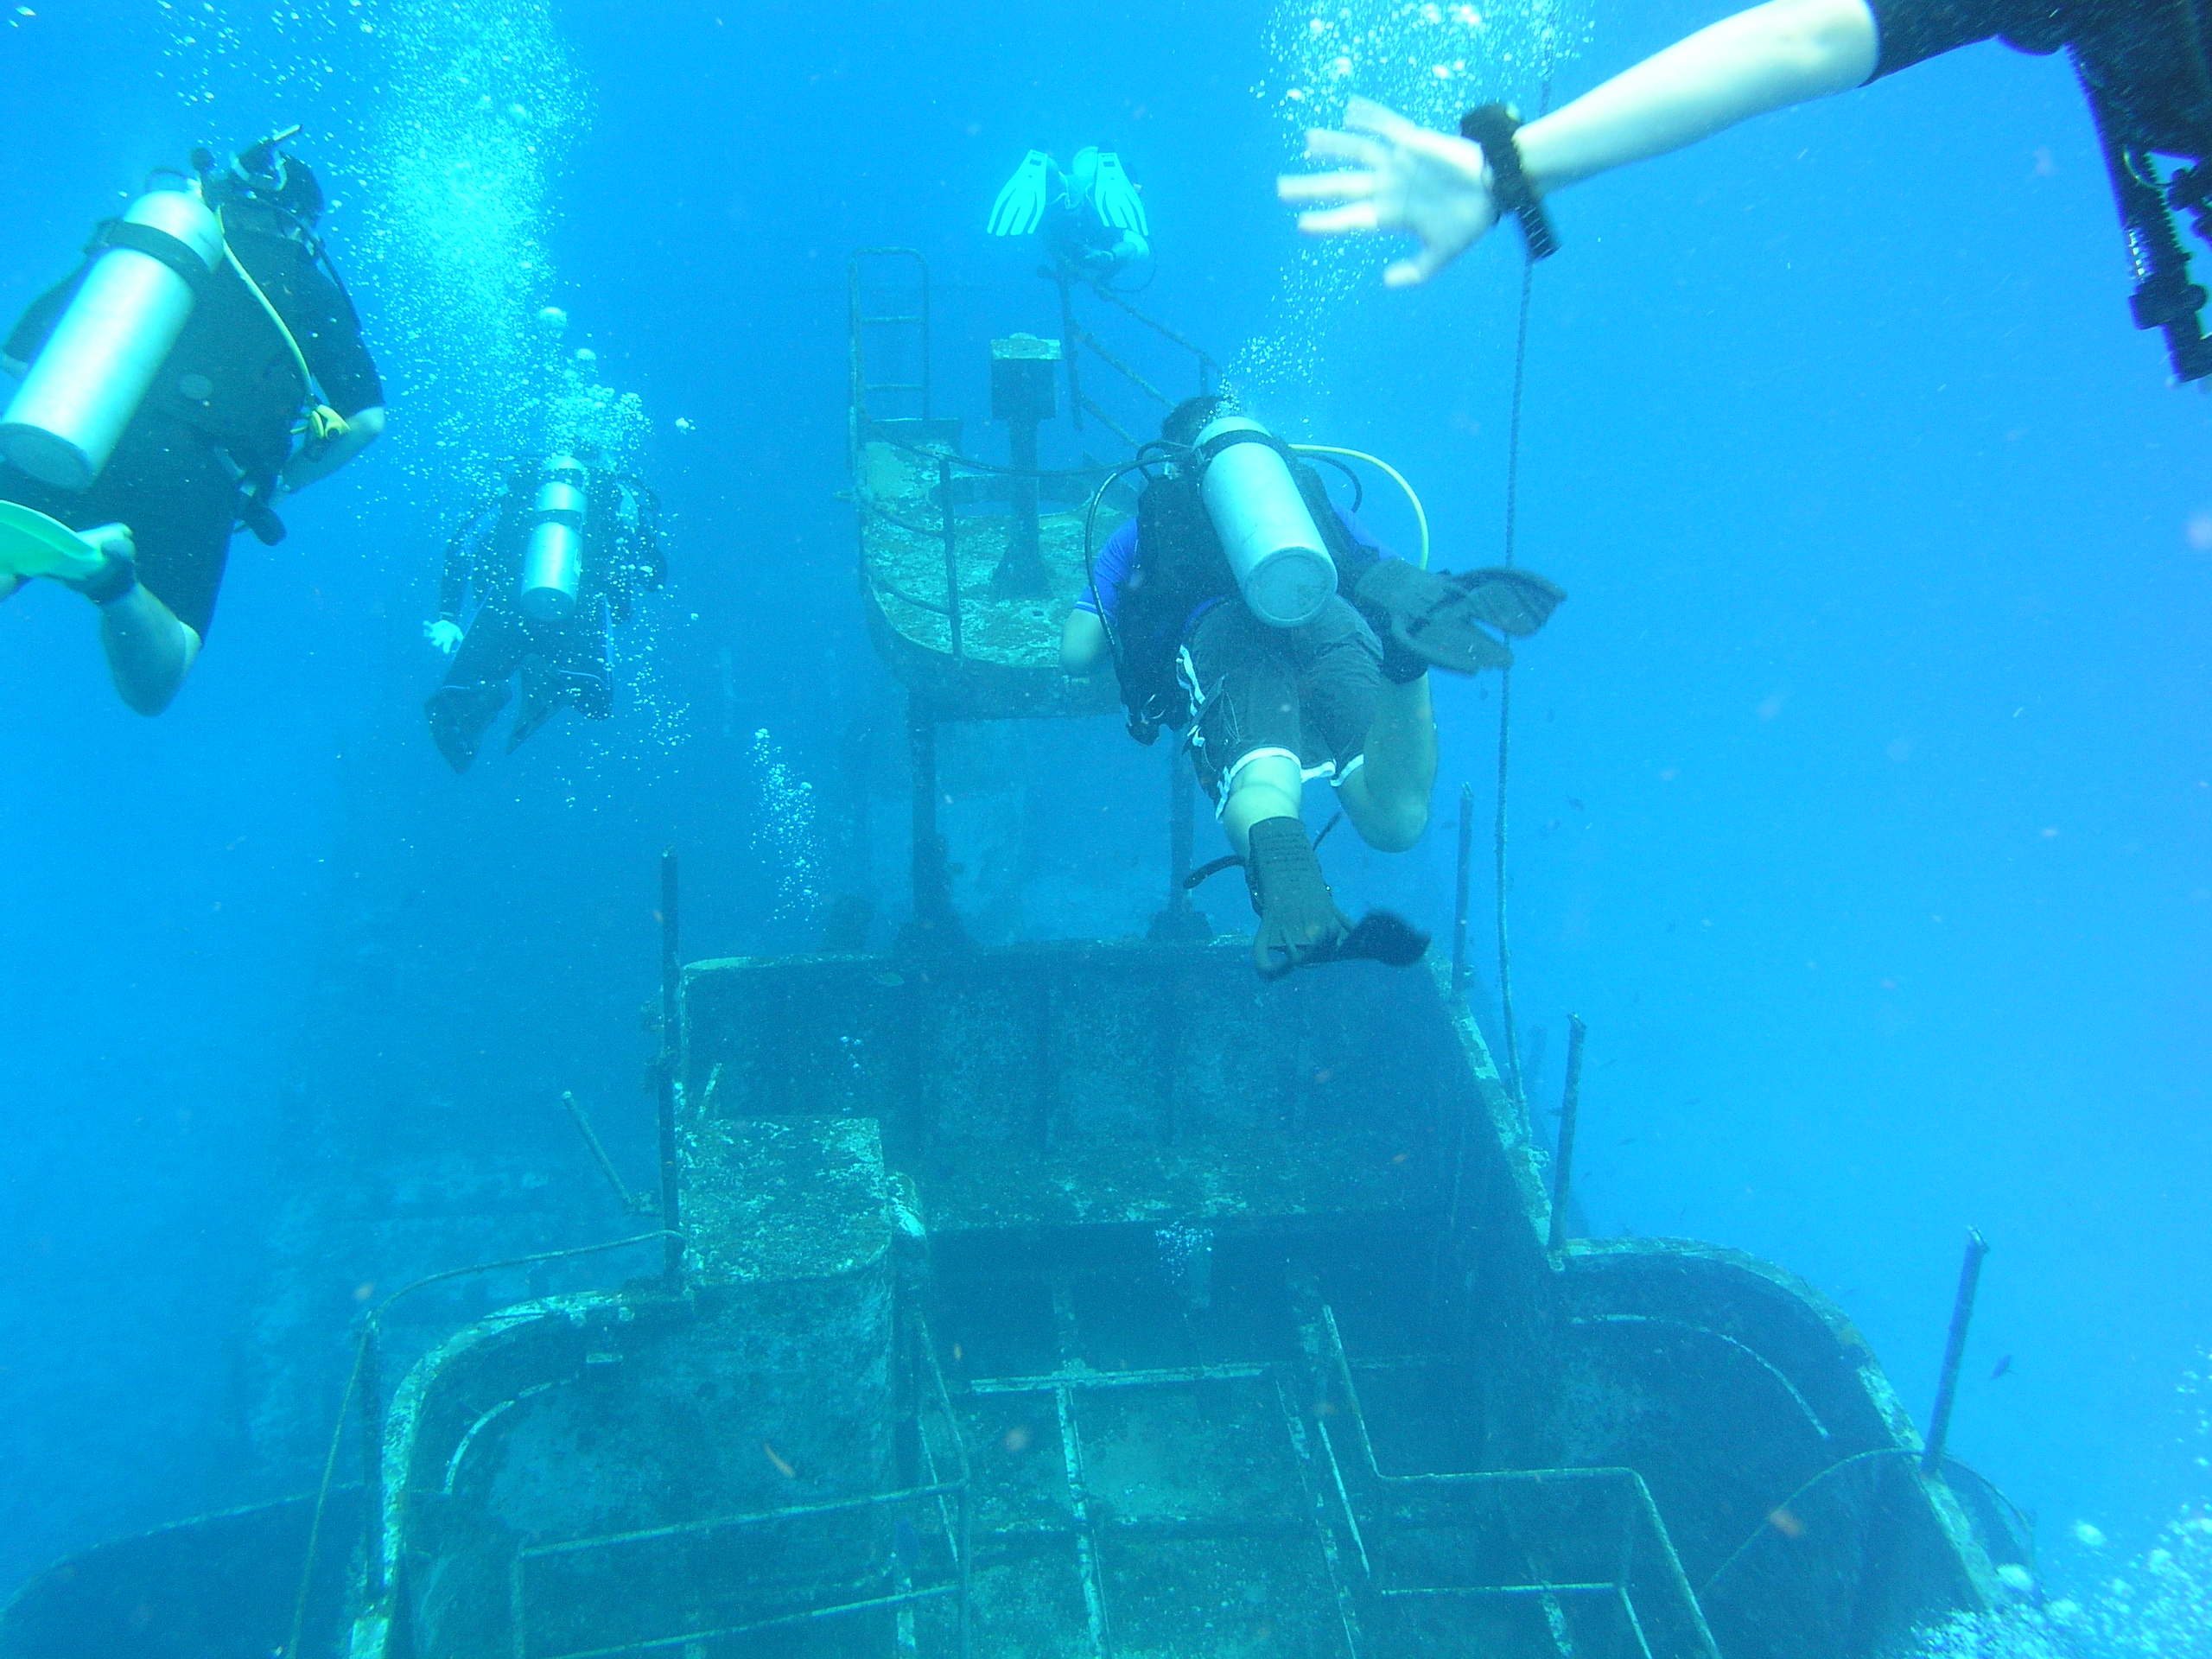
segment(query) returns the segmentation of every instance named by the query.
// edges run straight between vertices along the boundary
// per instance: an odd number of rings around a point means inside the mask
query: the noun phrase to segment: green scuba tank
[[[579,461],[560,454],[545,461],[530,518],[518,597],[524,616],[533,622],[563,620],[574,612],[580,586],[588,506],[588,473]]]
[[[1238,415],[1217,418],[1201,431],[1193,447],[1203,467],[1200,496],[1246,604],[1258,620],[1275,627],[1296,627],[1312,620],[1338,590],[1335,564],[1307,503],[1272,435],[1257,422]]]
[[[215,271],[224,259],[225,238],[219,219],[195,193],[159,190],[142,196],[104,235],[105,246],[30,367],[0,422],[0,453],[21,470],[55,487],[79,491],[88,488],[105,464],[194,310],[199,284]]]

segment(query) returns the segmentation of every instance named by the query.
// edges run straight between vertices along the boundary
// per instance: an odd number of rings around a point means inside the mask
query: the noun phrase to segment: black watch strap
[[[1491,175],[1493,201],[1500,217],[1510,213],[1520,221],[1529,262],[1545,259],[1558,251],[1559,243],[1547,212],[1525,175],[1516,135],[1522,124],[1510,105],[1493,103],[1468,111],[1460,119],[1460,136],[1479,145]]]

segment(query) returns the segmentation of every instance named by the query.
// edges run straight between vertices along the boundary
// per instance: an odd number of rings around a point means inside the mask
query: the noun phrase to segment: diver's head
[[[1090,198],[1097,178],[1099,150],[1094,145],[1080,149],[1074,156],[1070,173],[1065,177],[1069,205],[1078,206]]]
[[[1199,434],[1215,420],[1222,416],[1241,412],[1235,394],[1225,391],[1190,397],[1172,410],[1161,423],[1161,440],[1181,449],[1193,447]]]
[[[193,151],[192,162],[200,176],[203,197],[216,208],[248,203],[274,210],[291,219],[302,229],[312,231],[325,209],[325,199],[318,179],[308,164],[285,154],[282,148],[302,130],[296,124],[237,151],[226,164],[219,166],[213,152],[202,147]]]

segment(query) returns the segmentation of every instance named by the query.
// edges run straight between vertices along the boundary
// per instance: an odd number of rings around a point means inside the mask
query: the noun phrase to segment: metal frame
[[[1316,1418],[1315,1428],[1359,1560],[1367,1597],[1382,1605],[1456,1599],[1538,1600],[1557,1649],[1563,1656],[1572,1653],[1563,1598],[1597,1597],[1616,1604],[1640,1659],[1719,1659],[1719,1649],[1642,1475],[1628,1468],[1578,1468],[1389,1475],[1380,1468],[1355,1381],[1354,1370],[1401,1369],[1408,1362],[1350,1360],[1331,1307],[1324,1306],[1307,1338],[1322,1344],[1313,1357],[1340,1381],[1359,1450],[1354,1484],[1370,1485],[1380,1493],[1450,1500],[1484,1494],[1540,1493],[1569,1485],[1612,1486],[1624,1503],[1614,1567],[1606,1578],[1460,1586],[1377,1585],[1356,1505],[1325,1418]],[[1655,1649],[1637,1601],[1637,1586],[1677,1604],[1687,1624],[1681,1641]],[[1373,1505],[1365,1532],[1413,1527],[1432,1531],[1452,1524],[1447,1510],[1412,1519],[1382,1512]],[[1639,1542],[1645,1560],[1639,1572]]]
[[[968,1659],[969,1649],[973,1482],[968,1453],[927,1328],[917,1316],[912,1337],[926,1360],[934,1403],[955,1457],[957,1477],[944,1478],[925,1427],[918,1434],[925,1484],[900,1490],[818,1503],[802,1504],[699,1522],[526,1546],[518,1551],[509,1567],[509,1602],[513,1659],[619,1659],[620,1656],[649,1654],[881,1609],[904,1608],[950,1596],[955,1599],[959,1659]],[[868,1594],[737,1624],[690,1630],[601,1647],[548,1651],[530,1646],[527,1578],[530,1562],[662,1539],[705,1535],[905,1504],[934,1509],[953,1569],[950,1579],[881,1594]],[[875,1574],[862,1572],[847,1580],[855,1587],[868,1586]]]

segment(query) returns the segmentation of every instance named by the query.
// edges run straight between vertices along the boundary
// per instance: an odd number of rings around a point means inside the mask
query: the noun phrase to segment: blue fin
[[[1026,235],[1035,230],[1044,216],[1050,192],[1052,162],[1046,152],[1032,149],[1001,190],[994,204],[988,226],[988,234],[998,237]]]
[[[1102,151],[1097,159],[1097,172],[1092,195],[1093,204],[1103,225],[1149,237],[1148,221],[1141,198],[1123,169],[1116,153]]]

